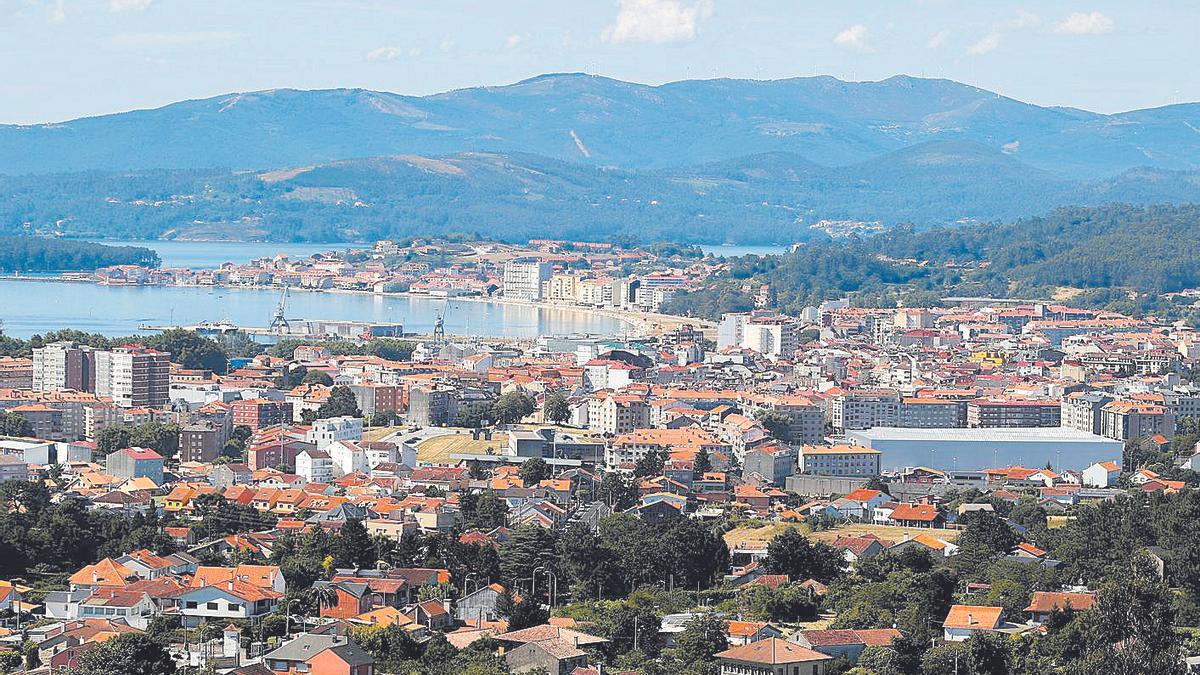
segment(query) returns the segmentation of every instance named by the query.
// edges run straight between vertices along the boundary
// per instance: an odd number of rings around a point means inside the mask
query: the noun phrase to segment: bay
[[[259,289],[157,286],[104,286],[86,283],[0,279],[0,317],[5,335],[24,338],[51,330],[70,328],[116,336],[135,334],[140,324],[163,325],[191,325],[206,321],[230,320],[237,325],[267,327],[279,300],[279,290]],[[286,315],[291,318],[403,323],[406,332],[431,334],[438,313],[444,311],[447,336],[495,336],[524,338],[577,333],[620,335],[627,325],[617,318],[583,310],[486,301],[449,300],[412,296],[293,291],[289,296]]]

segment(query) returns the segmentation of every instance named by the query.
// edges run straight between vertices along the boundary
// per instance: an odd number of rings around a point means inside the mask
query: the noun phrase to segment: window
[[[187,609],[196,609],[197,607],[197,602],[193,601],[187,601],[185,605]]]
[[[210,610],[214,611],[218,610],[218,603],[214,601],[215,602],[208,602],[206,606],[207,609]]]

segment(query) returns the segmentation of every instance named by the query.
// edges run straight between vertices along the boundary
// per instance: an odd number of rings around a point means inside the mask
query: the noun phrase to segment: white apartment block
[[[118,406],[159,408],[165,405],[169,399],[169,354],[136,346],[127,346],[95,353],[96,375],[96,393],[101,396],[109,396]]]
[[[362,438],[363,432],[363,419],[349,416],[332,418],[315,420],[306,435],[306,441],[315,444],[318,450],[324,450],[333,444],[346,440],[358,440]]]
[[[543,299],[543,285],[551,278],[552,266],[550,262],[520,259],[507,261],[504,268],[504,298],[534,301]]]

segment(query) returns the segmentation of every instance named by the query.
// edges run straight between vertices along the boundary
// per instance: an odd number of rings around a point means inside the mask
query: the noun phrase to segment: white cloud
[[[514,48],[520,44],[524,40],[523,36],[517,34],[513,34],[507,37],[506,44],[509,49]]]
[[[862,52],[869,52],[873,50],[868,41],[868,30],[866,26],[859,24],[847,28],[835,35],[833,42],[837,45],[845,47]]]
[[[1078,12],[1072,14],[1056,25],[1055,29],[1057,33],[1077,35],[1095,35],[1109,33],[1114,29],[1114,21],[1109,17],[1099,12],[1082,13]]]
[[[49,22],[54,24],[61,23],[67,19],[64,0],[57,0],[49,18]]]
[[[935,49],[941,47],[949,36],[951,32],[948,30],[941,30],[930,37],[925,46],[930,49]]]
[[[382,61],[392,61],[400,57],[402,53],[401,49],[397,47],[389,47],[385,46],[374,49],[370,51],[366,54],[366,59],[373,62]]]
[[[604,42],[615,44],[633,42],[661,44],[692,41],[697,36],[699,24],[713,14],[714,0],[700,0],[687,4],[681,0],[618,0],[619,10],[614,23],[603,30],[601,37]]]
[[[1036,14],[1019,8],[1016,13],[1015,17],[1003,23],[1002,27],[1006,29],[1016,29],[1038,27],[1041,23],[1041,18]]]
[[[968,53],[972,55],[982,55],[990,52],[996,49],[1000,44],[1000,35],[997,33],[993,33],[986,36],[978,42],[973,45],[968,49]]]
[[[415,47],[411,47],[407,49],[393,46],[383,46],[367,52],[366,59],[373,62],[382,62],[393,61],[403,56],[411,58],[416,58],[422,55],[422,49]]]
[[[110,0],[109,5],[109,9],[114,12],[129,11],[138,11],[147,9],[155,0]]]

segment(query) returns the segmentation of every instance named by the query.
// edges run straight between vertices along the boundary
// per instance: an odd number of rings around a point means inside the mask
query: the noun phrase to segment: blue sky
[[[229,92],[275,88],[363,87],[418,95],[479,84],[504,84],[545,72],[582,71],[651,84],[681,79],[720,77],[773,78],[826,74],[853,80],[877,80],[899,73],[959,80],[1042,105],[1067,105],[1105,112],[1200,100],[1196,28],[1200,10],[1195,0],[1039,2],[1017,3],[1001,0],[340,0],[0,0],[0,123],[32,123],[146,107]]]

